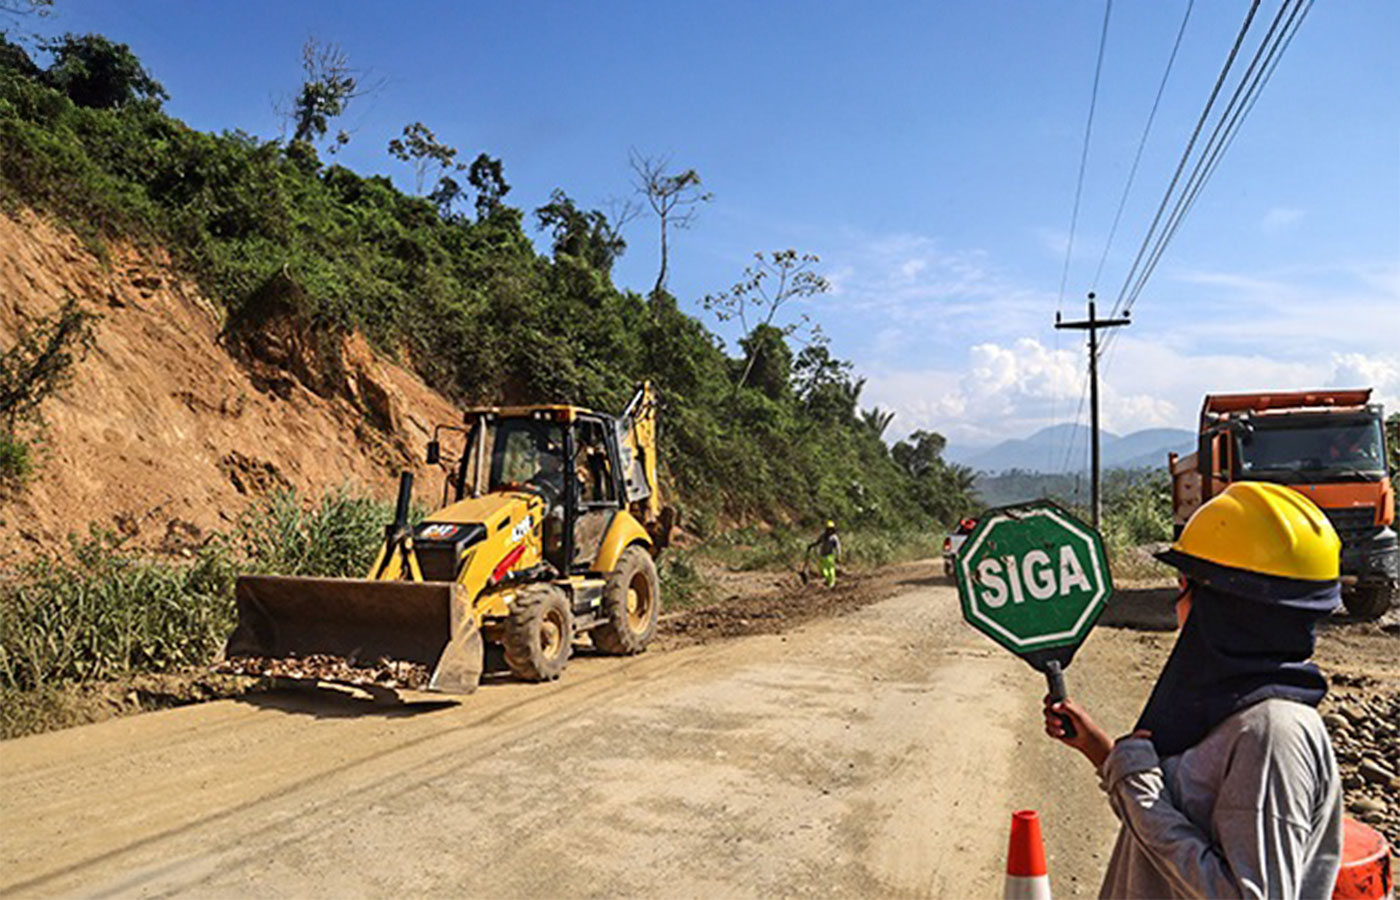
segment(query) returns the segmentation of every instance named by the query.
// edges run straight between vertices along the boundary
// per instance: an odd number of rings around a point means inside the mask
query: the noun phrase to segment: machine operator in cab
[[[1340,604],[1339,538],[1322,512],[1304,496],[1279,485],[1242,481],[1207,502],[1189,520],[1176,543],[1158,557],[1180,571],[1182,588],[1176,604],[1180,633],[1133,732],[1115,742],[1074,701],[1045,702],[1046,733],[1081,752],[1095,766],[1121,827],[1100,892],[1106,897],[1331,897],[1341,862],[1343,798],[1333,747],[1316,708],[1328,684],[1312,661],[1315,624]],[[1078,731],[1068,738],[1058,716],[1068,716]]]

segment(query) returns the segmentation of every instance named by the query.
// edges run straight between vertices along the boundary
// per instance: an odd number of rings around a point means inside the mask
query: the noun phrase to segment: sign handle
[[[1056,703],[1066,699],[1066,693],[1064,673],[1058,660],[1050,660],[1046,663],[1045,670],[1051,702]],[[1056,714],[1059,722],[1063,729],[1065,738],[1072,740],[1077,736],[1077,732],[1070,717]]]

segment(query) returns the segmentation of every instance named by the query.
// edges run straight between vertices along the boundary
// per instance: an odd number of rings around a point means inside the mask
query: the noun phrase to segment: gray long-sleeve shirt
[[[1101,783],[1122,825],[1101,890],[1101,897],[1239,897],[1330,898],[1340,865],[1342,838],[1342,791],[1330,740],[1315,708],[1283,699],[1270,699],[1241,710],[1217,725],[1202,741],[1178,755],[1160,761],[1150,740],[1130,739],[1118,743],[1100,769]]]

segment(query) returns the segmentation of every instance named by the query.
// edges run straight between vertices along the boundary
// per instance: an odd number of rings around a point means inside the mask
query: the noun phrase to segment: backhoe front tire
[[[505,661],[515,676],[528,681],[548,681],[557,679],[564,670],[572,651],[573,627],[572,614],[567,597],[563,590],[553,584],[537,584],[521,588],[512,603],[503,639]]]
[[[616,568],[608,577],[603,596],[603,623],[590,632],[594,645],[601,652],[618,655],[632,655],[644,651],[655,633],[660,611],[659,580],[653,558],[645,547],[635,544],[623,550]]]

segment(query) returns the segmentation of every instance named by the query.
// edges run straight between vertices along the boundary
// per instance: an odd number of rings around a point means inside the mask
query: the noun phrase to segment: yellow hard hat
[[[1190,577],[1235,593],[1267,599],[1288,600],[1315,596],[1320,587],[1327,596],[1334,595],[1340,572],[1340,538],[1323,512],[1310,499],[1289,488],[1271,483],[1244,481],[1234,483],[1196,510],[1171,548],[1157,556]]]
[[[834,520],[826,520],[826,528],[835,528]]]

